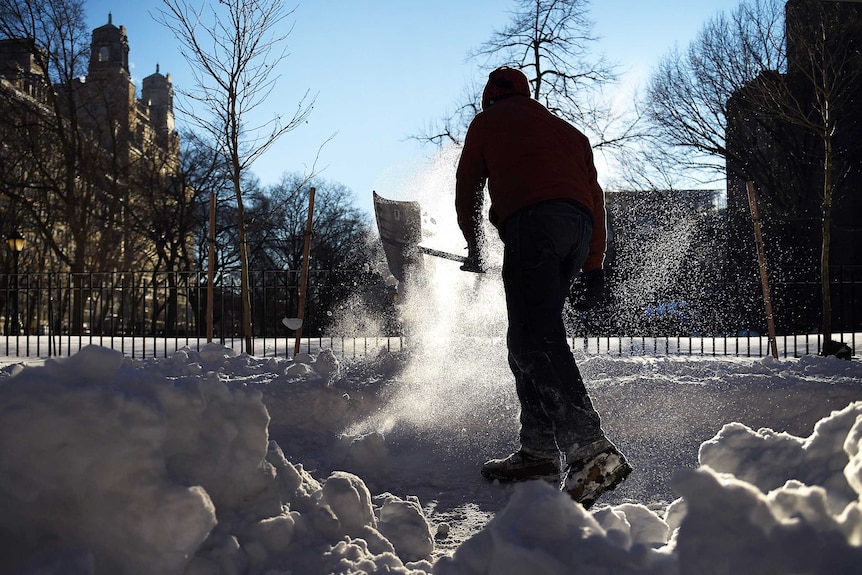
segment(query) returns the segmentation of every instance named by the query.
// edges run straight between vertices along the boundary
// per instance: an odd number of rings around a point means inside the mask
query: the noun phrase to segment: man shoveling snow
[[[473,271],[483,268],[480,234],[485,182],[487,181],[491,203],[489,217],[504,243],[503,280],[508,312],[508,357],[520,403],[520,447],[506,458],[487,460],[482,469],[483,477],[503,482],[543,479],[558,483],[575,500],[588,509],[603,492],[616,488],[633,470],[616,446],[606,438],[566,339],[562,310],[573,280],[582,269],[587,289],[586,305],[596,304],[604,288],[603,264],[606,241],[604,196],[597,180],[590,143],[582,133],[531,98],[529,82],[521,70],[505,67],[492,71],[483,93],[482,108],[468,129],[456,176],[456,207],[459,225],[468,245],[468,258],[462,269]]]

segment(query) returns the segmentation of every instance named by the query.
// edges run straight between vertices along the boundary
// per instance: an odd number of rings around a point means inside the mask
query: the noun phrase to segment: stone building
[[[180,143],[174,123],[173,87],[170,75],[162,75],[157,64],[155,73],[143,78],[139,96],[129,69],[129,42],[125,26],[114,26],[110,13],[106,24],[93,30],[84,75],[77,70],[87,58],[61,55],[48,53],[35,39],[8,38],[0,40],[0,134],[2,138],[0,180],[0,212],[2,216],[2,234],[18,228],[28,239],[28,269],[81,272],[154,269],[157,257],[150,212],[186,192],[176,191]]]
[[[173,99],[174,94],[170,75],[162,76],[157,63],[156,72],[143,79],[140,99],[136,97],[136,88],[132,81],[128,63],[129,44],[125,26],[114,26],[109,14],[108,23],[93,30],[88,71],[86,78],[78,81],[74,88],[81,102],[86,104],[94,114],[94,123],[104,123],[111,120],[121,121],[122,152],[129,155],[129,164],[135,154],[142,155],[156,151],[164,156],[164,161],[169,167],[176,168],[179,150],[179,141],[174,124]],[[111,146],[110,141],[103,141],[105,147]]]

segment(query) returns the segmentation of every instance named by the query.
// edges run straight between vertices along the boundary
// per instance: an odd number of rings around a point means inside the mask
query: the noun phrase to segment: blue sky
[[[372,189],[390,197],[399,197],[398,190],[390,189],[398,174],[418,168],[433,149],[408,139],[451,109],[472,77],[477,76],[477,64],[466,59],[469,51],[488,39],[493,31],[507,24],[513,3],[507,0],[309,0],[297,3],[291,19],[296,25],[287,40],[289,55],[283,63],[280,83],[264,107],[272,115],[282,108],[292,111],[306,90],[318,96],[308,123],[287,134],[251,168],[264,185],[276,183],[284,172],[306,172],[315,164],[324,179],[341,183],[353,191],[356,205],[370,212]],[[590,12],[599,40],[593,48],[617,63],[627,84],[642,83],[659,60],[675,44],[685,47],[707,20],[721,10],[732,10],[740,0],[669,0],[663,1],[593,0]],[[171,33],[152,18],[162,3],[157,0],[89,0],[85,6],[92,29],[106,23],[111,12],[114,25],[126,27],[130,45],[130,64],[136,85],[159,66],[162,73],[170,74],[176,89],[193,81]],[[600,180],[610,177],[600,173]]]

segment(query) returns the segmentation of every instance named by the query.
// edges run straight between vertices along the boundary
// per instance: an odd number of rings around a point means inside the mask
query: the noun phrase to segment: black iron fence
[[[239,270],[221,274],[218,285],[209,286],[204,272],[125,272],[74,274],[70,273],[48,273],[0,274],[0,334],[5,336],[5,348],[0,351],[9,355],[65,355],[88,343],[107,345],[135,354],[150,355],[186,344],[197,345],[211,333],[213,342],[227,343],[242,339],[242,308]],[[269,340],[284,339],[288,331],[282,323],[282,318],[298,314],[299,272],[287,270],[253,272],[250,277],[254,338],[263,349]],[[327,300],[317,292],[326,288],[331,272],[312,270],[309,274],[309,298],[311,311],[303,328],[307,336],[320,336],[320,318],[314,303]],[[211,314],[211,327],[207,319]]]
[[[126,272],[81,274],[51,273],[0,274],[0,355],[19,357],[46,357],[68,355],[91,343],[111,347],[133,357],[164,356],[184,347],[199,349],[208,343],[208,305],[212,297],[212,341],[258,355],[292,356],[296,347],[295,333],[283,325],[282,318],[298,316],[300,275],[297,270],[253,271],[250,284],[254,349],[243,349],[239,271],[224,273],[217,285],[209,286],[204,272]],[[573,348],[580,353],[735,355],[763,356],[769,353],[762,299],[741,297],[742,287],[711,285],[690,296],[678,293],[656,294],[648,301],[640,299],[625,307],[618,303],[599,313],[578,317],[570,324]],[[334,334],[326,326],[333,304],[357,286],[358,273],[310,271],[302,346],[304,352],[328,347],[343,356],[363,356],[383,348],[400,350],[406,344],[397,321],[385,323],[383,332],[368,333]],[[779,351],[785,357],[819,352],[823,340],[815,320],[820,303],[819,285],[815,280],[793,281],[775,283],[778,309],[791,309],[793,317],[777,321]],[[844,341],[855,351],[862,328],[862,269],[844,269],[833,272],[833,339]],[[364,304],[378,313],[393,316],[393,292],[365,285]]]
[[[79,274],[67,273],[34,273],[0,276],[0,309],[2,313],[2,333],[9,335],[64,335],[205,337],[207,328],[207,308],[210,291],[205,273],[199,272],[116,272]],[[256,337],[272,336],[276,327],[267,318],[297,312],[299,272],[283,270],[251,273],[250,289]],[[241,330],[240,273],[236,271],[224,273],[218,285],[212,285],[212,330],[221,339],[237,336]],[[328,272],[312,271],[309,275],[312,292]]]

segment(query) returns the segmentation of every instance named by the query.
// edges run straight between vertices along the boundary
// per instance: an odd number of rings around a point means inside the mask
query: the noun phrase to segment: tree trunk
[[[833,169],[832,142],[831,134],[827,131],[824,138],[825,149],[824,168],[824,184],[822,208],[822,236],[821,261],[822,320],[823,346],[832,340],[832,316],[830,282],[829,254],[830,250],[833,189],[832,174]]]
[[[239,172],[237,169],[237,179],[234,183],[237,202],[237,212],[239,233],[241,272],[241,285],[242,317],[243,331],[245,346],[244,352],[250,355],[253,354],[253,336],[251,308],[249,262],[247,246],[246,229],[244,219],[244,208],[239,179]]]

